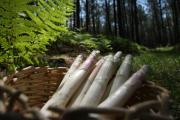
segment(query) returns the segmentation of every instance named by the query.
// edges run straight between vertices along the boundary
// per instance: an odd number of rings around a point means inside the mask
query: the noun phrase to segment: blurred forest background
[[[88,32],[94,35],[103,34],[103,35],[126,38],[130,40],[139,44],[147,46],[151,48],[162,46],[169,46],[177,44],[180,40],[180,0],[75,0],[76,9],[73,14],[69,22],[69,27],[73,30],[79,29],[77,30]]]
[[[2,77],[15,71],[30,65],[41,66],[49,65],[53,67],[62,66],[69,66],[76,55],[80,53],[88,54],[92,49],[97,49],[101,51],[101,54],[106,54],[110,52],[116,52],[120,50],[125,54],[130,53],[134,56],[132,71],[133,72],[137,71],[143,64],[149,64],[151,68],[148,79],[153,81],[171,91],[172,99],[173,101],[171,107],[172,112],[175,118],[180,119],[180,71],[180,0],[0,0],[0,73]]]
[[[175,49],[175,53],[179,50],[180,32],[180,0],[0,0],[0,7],[0,63],[10,70],[14,70],[16,68],[21,68],[31,64],[42,64],[45,60],[41,60],[44,55],[49,54],[57,54],[74,51],[74,50],[87,51],[94,49],[99,49],[102,53],[113,52],[120,50],[126,53],[133,53],[138,54],[142,50],[146,50],[159,47],[171,47],[167,49]]]

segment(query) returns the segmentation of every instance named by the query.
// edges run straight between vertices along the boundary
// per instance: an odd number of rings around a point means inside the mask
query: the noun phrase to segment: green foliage
[[[123,53],[128,53],[139,54],[139,53],[144,51],[148,51],[148,48],[145,47],[137,44],[138,43],[135,43],[127,39],[119,37],[115,38],[110,38],[112,42],[111,41],[111,45],[113,49],[113,51],[120,51],[118,50],[125,52]]]
[[[106,38],[102,36],[93,37],[92,35],[86,33],[86,34],[79,33],[73,32],[67,32],[69,33],[62,35],[64,36],[60,36],[56,42],[53,44],[65,44],[69,46],[75,47],[80,46],[87,49],[88,50],[97,49],[101,51],[102,52],[112,51],[111,50],[111,48],[109,39]]]
[[[91,35],[87,34],[78,34],[79,37],[75,37],[79,39],[80,37],[80,44],[87,47],[91,49],[97,49],[101,51],[102,52],[106,52],[111,50],[110,42],[111,41],[103,36],[92,37]]]
[[[175,46],[174,45],[173,52],[179,53],[180,49],[180,43],[178,44]]]
[[[150,65],[151,70],[150,68],[149,74],[147,78],[147,80],[151,80],[160,85],[168,89],[171,93],[171,95],[174,101],[172,107],[172,111],[175,116],[179,114],[178,111],[180,111],[178,103],[179,105],[180,101],[180,89],[179,85],[180,85],[179,81],[180,75],[180,55],[176,54],[169,50],[166,50],[170,48],[159,48],[161,49],[150,51],[152,52],[146,52],[138,56],[135,56],[133,62],[133,71],[135,71],[139,69],[142,65],[146,64]]]
[[[0,3],[0,58],[0,62],[4,64],[9,68],[14,69],[14,67],[22,67],[28,64],[34,64],[34,63],[38,64],[38,57],[42,55],[46,49],[46,45],[50,42],[55,40],[57,36],[67,31],[66,26],[66,22],[67,18],[71,15],[73,8],[72,0],[49,0],[46,2],[43,0],[34,1],[36,0],[1,0]]]
[[[148,48],[145,47],[132,42],[127,39],[122,38],[118,37],[113,38],[104,36],[102,35],[94,36],[87,33],[85,33],[69,32],[65,34],[57,38],[59,39],[51,45],[53,45],[52,48],[55,45],[65,44],[65,45],[77,48],[80,46],[88,50],[97,49],[101,51],[101,53],[103,53],[113,51],[115,52],[120,50],[121,51],[124,53],[130,53],[137,54],[144,51],[148,51]]]

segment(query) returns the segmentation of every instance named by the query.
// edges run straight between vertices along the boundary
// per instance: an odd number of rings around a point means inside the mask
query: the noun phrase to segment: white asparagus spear
[[[123,52],[119,51],[115,53],[117,54],[114,55],[114,62],[116,63],[120,63],[120,58],[122,54],[122,53]]]
[[[86,78],[85,81],[83,81],[76,91],[72,96],[68,103],[67,102],[66,108],[71,108],[72,106],[72,105],[78,97],[83,88],[83,87],[85,84],[87,80]]]
[[[105,91],[102,98],[101,99],[100,103],[104,101],[109,95],[113,82],[113,77],[108,83]]]
[[[94,79],[96,76],[104,61],[104,58],[102,58],[97,62],[96,66],[88,78],[86,83],[85,84],[82,90],[72,105],[72,107],[78,106],[79,105],[81,101],[84,97],[89,88],[94,80]]]
[[[92,69],[89,73],[88,76],[88,78],[82,83],[78,89],[73,95],[69,102],[66,106],[66,108],[72,107],[73,104],[80,95],[80,94],[83,89],[85,85],[89,80],[90,75],[92,79],[91,73],[92,74],[97,65],[101,63],[102,62],[101,58]]]
[[[76,71],[80,65],[81,64],[83,60],[83,56],[82,55],[78,55],[75,59],[68,71],[64,77],[57,90],[60,90],[64,84],[67,80],[71,80],[68,78],[70,78],[70,74],[71,76],[74,71],[75,73],[75,69]]]
[[[113,60],[113,56],[111,55],[110,54],[103,64],[95,78],[92,84],[86,94],[82,100],[80,104],[80,106],[94,106],[98,105],[103,95],[109,80],[110,80],[112,76],[114,71],[113,68],[114,70],[113,64],[114,64]]]
[[[113,66],[114,65],[113,67],[115,68],[113,70],[115,71],[112,73],[116,74],[116,72],[120,64],[120,58],[122,54],[122,53],[123,52],[119,51],[117,53],[116,51],[116,55],[115,53],[113,60],[114,58],[113,62],[114,62]],[[103,96],[101,100],[102,101],[103,101],[108,97],[113,83],[114,79],[113,78],[111,79],[110,80],[105,91]],[[113,76],[114,76],[114,75],[113,74]]]
[[[144,79],[148,69],[148,66],[146,65],[144,66],[130,77],[124,84],[115,91],[115,93],[114,93],[110,96],[104,101],[100,104],[99,103],[98,107],[104,107],[102,108],[107,107],[105,108],[112,107],[118,107],[124,105],[130,97],[135,91],[137,89],[141,86],[142,82]]]
[[[65,107],[66,105],[69,101],[72,96],[76,91],[83,81],[87,76],[89,72],[94,65],[96,60],[97,54],[99,54],[99,51],[93,51],[81,66],[76,71],[69,79],[72,79],[67,81],[69,82],[65,82],[65,83],[62,88],[53,95],[51,99],[48,100],[48,102],[46,102],[46,104],[42,107],[41,112],[45,114],[49,115],[47,110],[49,106],[56,106]]]
[[[117,72],[115,77],[113,81],[112,87],[109,94],[110,95],[114,93],[128,78],[130,74],[130,70],[132,61],[132,56],[130,55],[126,55],[126,56]]]
[[[94,66],[91,70],[88,75],[88,78],[85,79],[78,89],[73,95],[66,107],[67,108],[72,107],[73,104],[78,97],[79,97],[81,92],[85,85],[88,81],[88,79],[91,75],[96,66],[100,63],[100,59],[96,64],[95,66],[94,64]]]
[[[114,64],[113,63],[114,66],[114,70],[113,68],[114,72],[112,73],[116,73],[116,72],[120,65],[120,60],[122,53],[123,52],[120,51],[116,52],[116,54],[114,56],[113,60]]]

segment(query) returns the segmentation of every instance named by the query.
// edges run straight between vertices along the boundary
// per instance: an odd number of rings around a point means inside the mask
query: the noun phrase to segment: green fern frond
[[[0,57],[0,62],[7,64],[8,68],[11,69],[17,67],[21,67],[27,64],[33,64],[33,60],[37,65],[38,63],[37,55],[45,53],[43,52],[47,50],[46,46],[52,41],[55,41],[57,36],[63,33],[67,32],[66,23],[67,18],[72,12],[74,8],[73,1],[71,0],[48,0],[47,2],[44,0],[0,0]]]

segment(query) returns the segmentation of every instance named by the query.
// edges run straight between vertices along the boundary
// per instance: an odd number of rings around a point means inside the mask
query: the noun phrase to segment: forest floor
[[[171,105],[172,114],[174,115],[175,119],[180,119],[180,54],[169,51],[159,50],[160,51],[155,50],[153,51],[144,53],[134,57],[133,67],[133,71],[135,71],[139,68],[144,64],[149,64],[151,69],[150,70],[147,79],[150,80],[154,81],[155,83],[168,89],[170,92],[172,102]]]
[[[157,84],[164,87],[170,91],[171,97],[171,102],[172,100],[171,107],[171,111],[175,119],[180,119],[180,55],[179,53],[175,53],[172,51],[170,51],[165,49],[161,50],[153,50],[142,52],[141,54],[135,55],[134,55],[132,68],[132,72],[134,72],[138,70],[142,65],[147,64],[150,66],[150,70],[148,75],[146,79],[151,80]],[[69,67],[78,53],[79,54],[81,53],[71,52],[70,53],[66,53],[59,55],[53,55],[49,57],[52,59],[61,60],[60,63],[63,59],[63,65]],[[88,54],[84,53],[82,54],[86,55]]]

